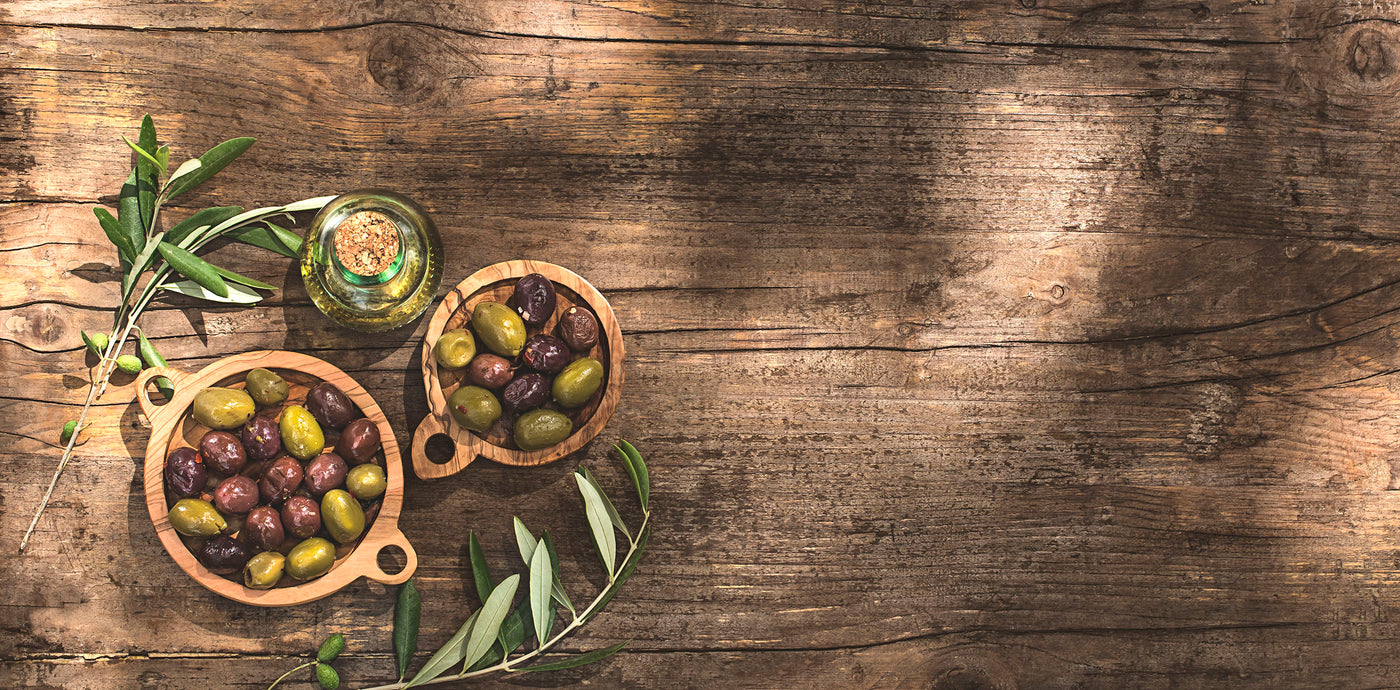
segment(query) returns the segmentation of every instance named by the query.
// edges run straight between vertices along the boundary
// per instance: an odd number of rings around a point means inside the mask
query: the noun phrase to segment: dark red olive
[[[221,574],[230,574],[241,570],[253,554],[249,546],[231,537],[225,536],[217,536],[200,547],[196,555],[201,562],[213,572]]]
[[[381,437],[377,425],[367,418],[360,418],[347,425],[341,435],[335,447],[336,453],[349,462],[361,464],[373,461],[375,455],[381,447]]]
[[[565,342],[559,338],[546,334],[537,334],[527,339],[520,354],[521,360],[528,367],[542,373],[551,375],[556,374],[569,364],[573,356]]]
[[[547,277],[537,273],[533,273],[520,278],[508,303],[528,326],[541,326],[554,314],[557,300],[554,286]]]
[[[491,353],[483,353],[476,356],[469,364],[467,368],[467,378],[474,385],[493,390],[499,390],[510,381],[512,374],[510,360]]]
[[[281,512],[282,524],[286,532],[299,539],[305,539],[314,536],[321,528],[320,508],[317,500],[304,496],[291,496],[282,507]]]
[[[527,374],[516,378],[506,385],[502,393],[502,400],[506,407],[515,412],[520,412],[542,406],[549,400],[551,393],[551,385],[548,379],[539,374]]]
[[[254,461],[265,461],[276,457],[281,448],[281,436],[277,419],[259,415],[249,420],[243,427],[241,433],[242,443],[247,453],[248,458]]]
[[[590,350],[598,342],[599,334],[599,325],[593,314],[587,310],[577,307],[570,307],[561,315],[556,328],[557,335],[573,350],[583,352]]]
[[[239,474],[225,479],[218,484],[213,493],[213,502],[215,506],[221,513],[230,514],[245,514],[257,506],[259,498],[259,487],[253,479]]]
[[[308,390],[305,407],[322,427],[340,429],[359,416],[353,403],[339,388],[327,382],[323,382]]]
[[[261,506],[253,509],[248,514],[243,527],[242,533],[255,548],[264,551],[277,550],[286,538],[279,511],[269,506]]]
[[[235,475],[247,464],[247,457],[244,447],[238,437],[226,431],[210,431],[202,437],[199,446],[199,452],[206,466],[217,473],[225,475]]]
[[[348,471],[348,465],[339,455],[332,453],[323,453],[310,461],[306,467],[304,484],[306,489],[315,496],[320,496],[330,490],[342,486]]]
[[[167,458],[165,469],[165,479],[172,492],[181,497],[193,497],[205,488],[208,476],[208,470],[199,456],[192,448],[182,447],[172,452]]]
[[[265,471],[259,485],[261,496],[267,502],[276,504],[286,500],[298,489],[303,480],[303,471],[301,465],[294,459],[286,455],[273,461]]]

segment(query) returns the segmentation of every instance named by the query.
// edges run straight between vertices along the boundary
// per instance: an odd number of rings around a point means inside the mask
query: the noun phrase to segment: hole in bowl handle
[[[370,561],[370,567],[366,577],[382,584],[393,585],[401,584],[409,579],[415,573],[418,562],[415,550],[401,531],[395,530],[375,549],[374,560]],[[378,555],[386,546],[396,546],[404,551],[406,559],[405,567],[400,571],[392,575],[384,572],[377,563]]]
[[[169,367],[158,367],[144,368],[135,380],[136,392],[136,398],[143,414],[149,420],[153,421],[153,416],[162,408],[150,400],[147,386],[152,379],[159,377],[164,377],[170,380],[173,387],[178,390],[182,379],[186,377],[185,373]]]
[[[410,455],[414,472],[421,480],[437,479],[453,475],[460,471],[473,461],[477,454],[474,449],[459,444],[456,438],[442,424],[436,415],[430,413],[420,423],[414,433],[411,445]],[[454,454],[450,460],[443,464],[438,464],[429,459],[426,452],[426,445],[429,440],[439,434],[448,435],[454,441]]]

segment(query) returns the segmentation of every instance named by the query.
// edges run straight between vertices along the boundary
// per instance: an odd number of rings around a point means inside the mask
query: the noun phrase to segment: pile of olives
[[[541,450],[565,440],[573,431],[573,421],[562,411],[584,407],[601,388],[605,375],[603,364],[586,354],[599,342],[599,323],[591,311],[572,306],[560,312],[553,334],[543,332],[556,311],[557,297],[553,283],[538,273],[524,276],[515,284],[513,294],[505,304],[487,301],[476,304],[469,320],[470,329],[458,328],[443,333],[433,346],[434,358],[439,366],[451,370],[465,369],[465,381],[448,399],[449,410],[457,425],[484,435],[500,422],[521,450]]]
[[[245,586],[256,589],[272,589],[286,576],[293,582],[310,580],[327,573],[335,562],[337,546],[353,546],[377,515],[380,500],[387,487],[387,476],[379,458],[381,439],[377,425],[362,415],[346,394],[326,381],[309,388],[304,405],[287,404],[290,387],[279,375],[265,368],[248,371],[243,389],[213,387],[199,391],[193,401],[193,418],[211,430],[202,435],[197,448],[179,447],[167,456],[164,471],[171,523],[200,562],[215,573],[231,576],[241,572]]]

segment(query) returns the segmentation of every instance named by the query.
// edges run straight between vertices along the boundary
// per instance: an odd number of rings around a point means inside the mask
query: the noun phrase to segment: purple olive
[[[346,426],[335,446],[335,452],[349,462],[361,464],[373,461],[375,455],[381,447],[381,437],[377,425],[367,418],[359,418]]]
[[[217,473],[225,475],[235,475],[247,464],[247,456],[244,448],[238,437],[226,431],[210,431],[201,438],[198,451],[207,467]]]
[[[341,429],[358,416],[355,406],[345,393],[329,382],[323,382],[308,390],[305,407],[322,427]]]
[[[245,521],[242,533],[257,549],[264,551],[277,550],[285,539],[285,534],[279,511],[269,506],[261,506],[253,509],[248,515]]]
[[[314,499],[304,496],[291,496],[282,507],[281,512],[282,524],[287,533],[302,540],[313,536],[321,529],[320,504]]]
[[[510,360],[495,354],[483,353],[474,358],[467,367],[467,378],[472,384],[492,390],[499,390],[510,381],[512,374]]]
[[[165,479],[172,492],[181,497],[191,497],[196,495],[205,487],[208,476],[208,471],[199,456],[193,449],[186,447],[181,447],[172,452],[167,459],[165,467]]]
[[[556,293],[553,285],[547,277],[537,273],[533,273],[523,277],[517,282],[513,294],[508,303],[528,326],[542,326],[553,314],[556,307]]]
[[[277,420],[259,414],[247,422],[243,427],[241,433],[241,440],[249,459],[256,461],[266,461],[276,457],[281,448],[281,436]]]
[[[515,412],[520,412],[542,406],[548,401],[551,393],[550,381],[540,374],[527,374],[516,378],[506,385],[502,393],[502,400],[507,408]]]
[[[570,307],[561,315],[556,327],[556,333],[571,349],[581,352],[589,351],[598,342],[599,334],[599,325],[593,314],[587,310],[577,307]]]
[[[303,481],[303,471],[301,465],[291,457],[284,456],[273,461],[265,471],[259,485],[261,496],[267,502],[276,504],[286,500],[293,494]]]
[[[332,453],[322,453],[309,462],[306,468],[304,484],[306,489],[315,496],[321,496],[332,489],[342,486],[348,471],[348,465],[339,455]]]
[[[239,474],[225,479],[218,484],[213,493],[213,503],[220,512],[228,514],[245,514],[257,506],[259,497],[259,487],[253,479]]]
[[[572,358],[572,354],[564,341],[554,336],[546,334],[537,334],[527,339],[520,354],[521,360],[528,367],[544,374],[556,374],[569,364]]]
[[[228,574],[240,571],[252,556],[252,551],[246,544],[227,536],[218,536],[205,543],[198,551],[196,555],[201,562],[213,572],[221,574]]]

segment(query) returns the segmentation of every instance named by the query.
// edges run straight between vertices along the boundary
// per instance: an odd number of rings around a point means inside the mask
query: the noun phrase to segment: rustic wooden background
[[[349,688],[390,679],[391,590],[361,581],[322,603],[267,611],[216,599],[178,571],[153,537],[137,480],[147,434],[128,385],[111,391],[27,552],[14,552],[57,459],[56,433],[85,397],[79,329],[103,330],[115,298],[114,258],[89,209],[113,201],[132,158],[119,140],[149,111],[179,160],[231,135],[256,135],[259,145],[167,217],[209,204],[266,205],[377,184],[404,190],[432,210],[450,248],[444,290],[484,264],[519,257],[571,266],[608,294],[624,327],[629,359],[624,401],[600,441],[579,455],[623,498],[626,479],[604,443],[628,437],[652,460],[657,527],[642,567],[608,611],[565,646],[577,651],[632,637],[629,650],[597,667],[500,683],[637,687],[1400,687],[1400,493],[1400,352],[1400,6],[1369,1],[763,0],[482,0],[478,2],[10,0],[0,5],[0,458],[0,684],[75,688],[264,687],[331,631],[351,638],[341,670]],[[462,534],[477,529],[498,574],[511,563],[510,515],[560,535],[569,589],[597,587],[597,566],[573,512],[572,460],[530,470],[481,463],[449,481],[409,483],[405,530],[418,548],[424,607],[420,663],[475,606]],[[402,443],[426,410],[416,363],[425,323],[370,339],[337,329],[314,310],[288,260],[233,245],[213,255],[283,289],[256,310],[211,309],[173,300],[143,322],[173,365],[189,369],[250,348],[284,348],[322,356],[364,382],[390,416]]]

